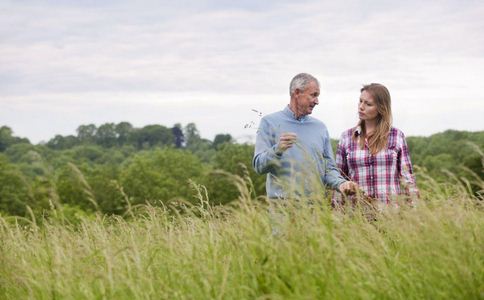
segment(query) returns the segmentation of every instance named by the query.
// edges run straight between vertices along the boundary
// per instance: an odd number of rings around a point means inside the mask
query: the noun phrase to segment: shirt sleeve
[[[340,138],[337,148],[336,155],[336,165],[344,177],[349,178],[349,171],[347,159],[347,150],[346,152],[348,142],[345,133],[343,133]]]
[[[398,159],[398,166],[401,179],[402,182],[407,193],[405,194],[418,197],[419,193],[416,185],[411,162],[408,148],[406,140],[404,135],[401,131],[398,136],[398,144],[400,149]]]
[[[325,173],[322,179],[328,185],[334,189],[337,190],[342,183],[346,181],[341,175],[335,163],[333,152],[330,140],[328,131],[326,129],[322,136],[325,140],[323,152],[323,156],[325,165]]]
[[[349,178],[348,173],[349,172],[347,163],[346,150],[346,146],[345,133],[342,133],[342,134],[339,141],[337,146],[336,157],[336,166],[340,172],[340,174],[341,174],[347,178]],[[343,200],[342,195],[338,192],[334,191],[332,197],[332,204],[336,206],[339,205],[343,204]]]
[[[269,172],[273,173],[275,169],[274,169],[280,162],[282,155],[277,153],[276,154],[277,144],[275,140],[275,135],[268,121],[264,118],[262,118],[257,134],[253,160],[252,159],[252,164],[255,171],[259,174],[264,174]]]

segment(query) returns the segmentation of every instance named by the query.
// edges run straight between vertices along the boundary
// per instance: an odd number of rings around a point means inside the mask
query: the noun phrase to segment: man
[[[335,166],[333,153],[327,128],[324,123],[310,116],[315,106],[319,104],[318,98],[320,93],[319,83],[317,79],[310,74],[302,73],[295,76],[290,83],[290,103],[284,110],[273,113],[262,118],[257,135],[253,163],[254,170],[260,174],[267,174],[266,185],[267,196],[272,199],[284,199],[303,196],[308,197],[317,197],[324,190],[321,185],[325,184],[343,193],[351,193],[357,189],[357,184],[343,178]]]

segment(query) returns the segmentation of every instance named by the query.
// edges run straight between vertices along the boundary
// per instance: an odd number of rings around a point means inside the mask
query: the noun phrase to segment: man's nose
[[[314,102],[317,106],[319,104],[319,100],[318,97],[316,97],[314,98]]]

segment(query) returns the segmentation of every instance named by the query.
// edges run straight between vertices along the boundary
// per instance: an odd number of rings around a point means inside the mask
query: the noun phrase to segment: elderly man
[[[318,98],[320,93],[319,83],[317,79],[309,74],[302,73],[295,76],[290,83],[290,103],[281,111],[270,114],[262,118],[257,135],[253,163],[254,170],[260,174],[267,174],[266,185],[267,196],[272,199],[281,199],[307,197],[320,197],[324,184],[343,193],[351,193],[357,189],[357,184],[343,178],[335,166],[333,153],[327,128],[324,123],[310,116],[315,106],[319,104]]]

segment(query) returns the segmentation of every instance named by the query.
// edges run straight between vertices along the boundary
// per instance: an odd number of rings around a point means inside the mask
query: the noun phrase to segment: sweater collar
[[[285,115],[299,122],[304,122],[308,120],[308,115],[304,115],[298,118],[297,119],[294,113],[290,108],[288,104],[284,109],[283,112]]]

